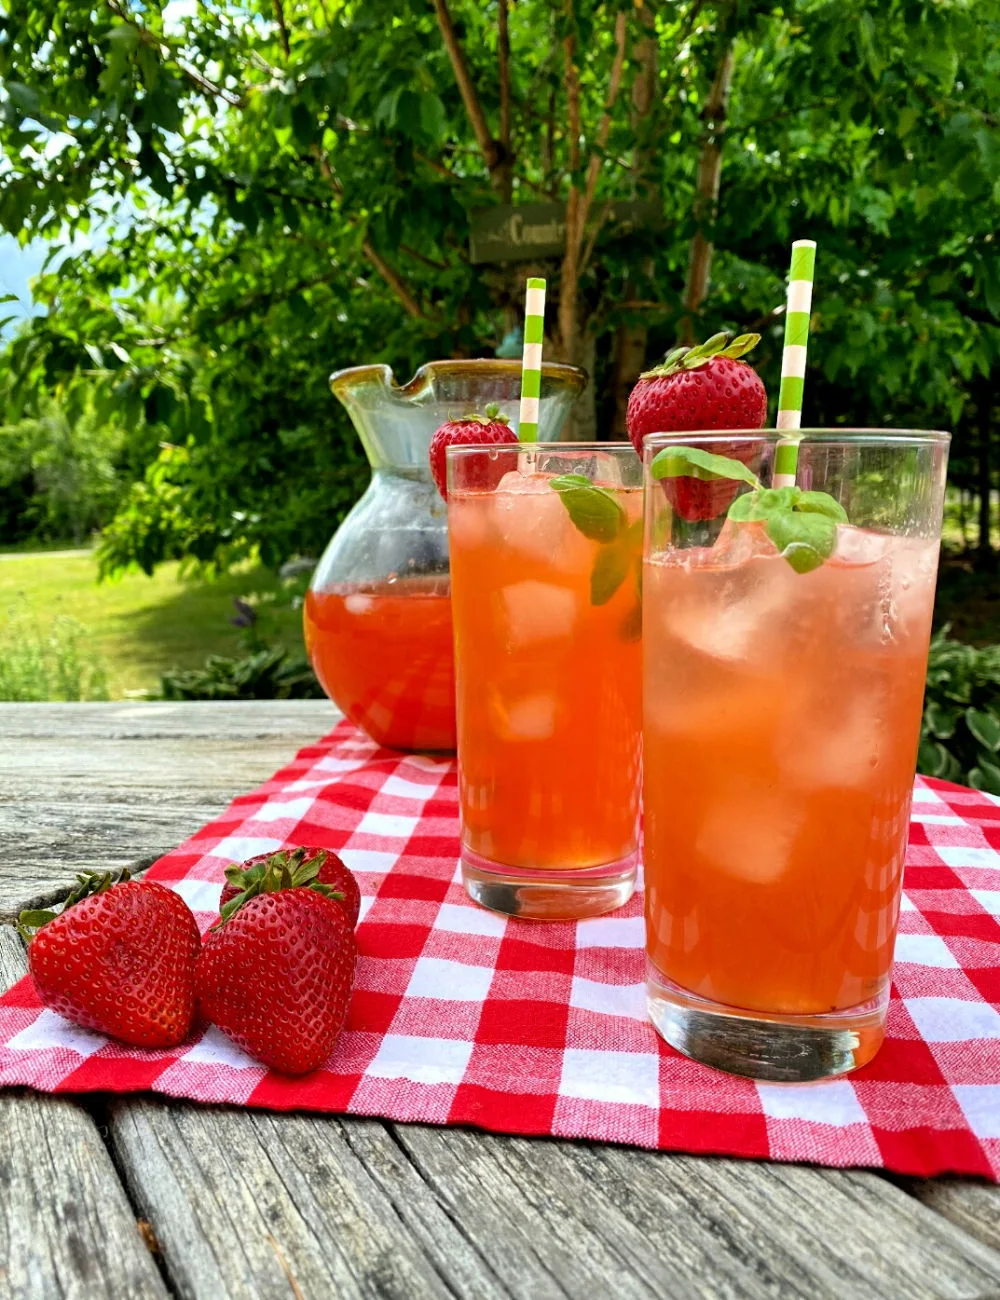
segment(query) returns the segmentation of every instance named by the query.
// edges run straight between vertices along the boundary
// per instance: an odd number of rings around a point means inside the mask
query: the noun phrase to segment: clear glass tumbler
[[[343,712],[381,745],[406,750],[455,751],[455,716],[446,511],[427,464],[430,440],[440,424],[495,405],[517,424],[521,362],[490,359],[428,361],[406,385],[396,385],[388,365],[356,366],[331,375],[331,389],[351,418],[373,469],[370,485],[333,536],[313,575],[303,612],[306,649],[322,687]],[[555,439],[587,378],[582,370],[548,362],[542,369],[539,414],[539,439]]]
[[[883,1042],[931,627],[949,437],[941,432],[838,430],[802,432],[795,485],[771,490],[775,445],[789,436],[766,430],[652,435],[645,440],[646,530],[643,587],[645,884],[649,1013],[656,1028],[673,1047],[701,1062],[760,1080],[803,1081],[844,1073],[868,1062]]]
[[[497,911],[526,918],[571,919],[601,914],[622,905],[633,892],[637,860],[641,711],[640,681],[642,505],[641,462],[629,445],[576,443],[526,447],[450,448],[448,452],[448,514],[455,649],[463,880],[471,898]]]

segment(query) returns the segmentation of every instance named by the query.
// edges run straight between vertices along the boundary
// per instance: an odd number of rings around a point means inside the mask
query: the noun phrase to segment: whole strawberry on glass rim
[[[517,436],[510,427],[507,416],[499,413],[499,408],[492,404],[485,408],[485,414],[470,414],[459,419],[447,421],[436,430],[430,442],[428,456],[432,477],[442,497],[447,500],[447,479],[446,450],[448,446],[507,445],[518,445]],[[482,483],[482,488],[494,488],[507,470],[517,466],[504,464],[502,459],[497,460],[495,476],[489,473],[491,481]]]
[[[225,871],[226,881],[220,899],[220,909],[256,885],[271,865],[285,865],[293,872],[304,863],[316,862],[318,870],[315,879],[335,892],[328,894],[343,907],[352,927],[356,926],[360,910],[360,889],[354,876],[338,855],[329,850],[313,847],[300,846],[293,849],[261,854],[229,867]]]
[[[630,394],[626,418],[628,434],[638,454],[642,454],[645,436],[657,433],[763,428],[767,417],[767,393],[757,372],[742,358],[756,346],[761,336],[752,333],[733,338],[725,331],[694,347],[679,347],[667,354],[662,364],[642,374]],[[737,482],[680,477],[664,481],[664,490],[678,514],[687,521],[705,520],[722,514],[739,490]],[[724,442],[713,448],[718,454],[748,462],[756,449],[752,443]]]
[[[109,873],[85,873],[78,876],[78,886],[67,899],[61,912],[23,911],[17,926],[28,941],[28,966],[39,997],[46,1007],[74,1022],[132,1045],[148,1048],[170,1048],[186,1038],[193,1023],[195,962],[202,943],[193,914],[179,894],[155,882],[131,880],[126,869],[115,878]]]
[[[327,1059],[346,1017],[352,991],[357,949],[351,922],[333,890],[318,879],[320,865],[316,858],[290,866],[287,853],[276,853],[241,893],[222,905],[220,922],[207,933],[196,966],[195,981],[199,1012],[239,1046],[266,1065],[289,1074],[304,1074],[317,1068]]]

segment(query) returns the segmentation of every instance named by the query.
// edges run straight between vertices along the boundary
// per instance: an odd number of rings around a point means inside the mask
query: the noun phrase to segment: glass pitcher
[[[427,456],[431,438],[441,423],[496,405],[517,430],[521,369],[519,361],[489,360],[430,361],[404,386],[395,385],[390,367],[378,364],[341,369],[330,376],[331,389],[350,415],[372,467],[372,482],[333,536],[313,576],[303,609],[306,650],[323,689],[339,708],[379,744],[405,750],[454,752],[456,742],[453,661],[446,507],[430,475]],[[543,365],[539,417],[539,441],[556,441],[574,401],[585,385],[586,373],[572,366],[552,363]]]

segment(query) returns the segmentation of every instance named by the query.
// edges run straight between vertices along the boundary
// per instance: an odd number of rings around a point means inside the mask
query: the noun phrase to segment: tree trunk
[[[577,358],[572,362],[586,370],[588,377],[586,386],[574,405],[562,435],[565,440],[586,442],[597,441],[599,435],[598,426],[594,370],[596,355],[596,340],[588,334],[580,338]]]
[[[644,367],[647,344],[647,328],[643,323],[622,324],[616,330],[611,381],[614,399],[611,438],[617,441],[625,440],[627,436],[626,415],[630,393]]]
[[[683,343],[693,343],[694,319],[708,293],[713,245],[702,227],[714,223],[720,186],[722,157],[721,152],[733,67],[733,46],[728,44],[721,60],[702,115],[706,132],[699,159],[694,206],[694,217],[698,227],[692,239],[689,252],[689,263],[684,295],[685,314],[681,324],[680,335]]]
[[[633,59],[637,69],[632,88],[632,128],[640,141],[633,153],[633,190],[636,198],[649,199],[657,197],[657,188],[652,169],[655,153],[646,130],[656,102],[657,66],[657,46],[654,17],[649,7],[641,2],[636,15],[641,33],[634,46]],[[644,321],[618,324],[615,335],[611,381],[613,400],[610,437],[617,441],[627,438],[626,419],[629,394],[645,364],[648,331]],[[634,282],[628,278],[622,295],[627,301],[636,296]]]

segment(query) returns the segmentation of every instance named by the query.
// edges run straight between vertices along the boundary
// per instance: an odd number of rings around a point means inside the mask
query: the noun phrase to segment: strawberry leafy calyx
[[[492,423],[498,423],[509,426],[509,416],[500,412],[498,405],[491,403],[485,407],[484,414],[473,412],[462,416],[456,423],[476,423],[485,427]]]
[[[237,911],[253,898],[261,894],[294,888],[308,888],[321,895],[339,901],[345,900],[343,893],[317,879],[327,857],[324,850],[306,860],[309,849],[301,847],[293,850],[281,850],[245,869],[235,864],[226,869],[225,875],[228,882],[240,890],[238,894],[223,905],[220,911],[220,921],[213,929],[225,924]]]
[[[44,926],[82,900],[105,892],[113,886],[130,880],[132,876],[128,868],[122,868],[117,874],[110,872],[84,872],[77,875],[77,885],[70,891],[59,910],[45,909],[26,909],[19,914],[16,926],[23,939],[27,942]]]
[[[662,363],[639,376],[643,380],[667,377],[674,374],[699,368],[718,357],[739,360],[752,350],[760,340],[760,335],[755,333],[742,334],[733,339],[729,332],[724,331],[713,336],[702,344],[691,347],[680,346],[667,353]]]

